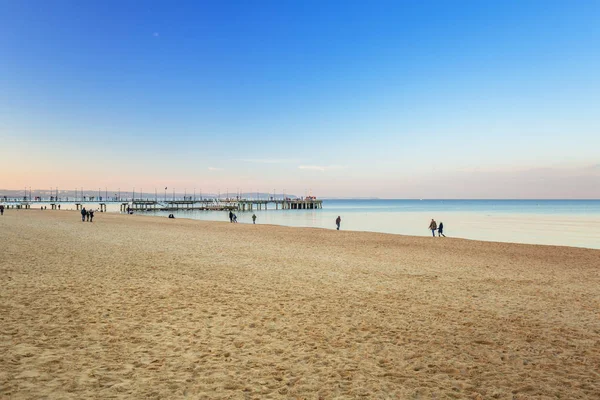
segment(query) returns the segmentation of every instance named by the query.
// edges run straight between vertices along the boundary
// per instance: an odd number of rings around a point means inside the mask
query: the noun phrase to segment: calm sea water
[[[431,219],[444,222],[446,236],[481,240],[600,248],[600,200],[324,200],[322,210],[270,210],[237,212],[238,223],[252,223],[251,217],[254,212],[257,216],[257,223],[316,228],[335,229],[335,220],[338,215],[342,218],[342,230],[367,231],[407,235],[432,236],[427,228]],[[176,217],[216,221],[228,221],[228,213],[217,211],[180,211],[174,213]],[[146,214],[166,217],[171,212],[144,212]],[[109,206],[109,211],[118,211],[118,205]]]
[[[358,212],[388,212],[392,213],[415,212],[471,212],[494,213],[506,213],[580,215],[586,215],[593,214],[600,215],[600,200],[326,200],[323,207],[331,211]]]

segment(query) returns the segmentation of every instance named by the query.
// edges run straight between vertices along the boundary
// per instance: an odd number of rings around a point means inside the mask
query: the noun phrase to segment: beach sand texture
[[[314,229],[224,223],[98,213],[94,223],[82,223],[76,211],[9,210],[0,220],[2,243],[0,250],[0,398],[153,398],[312,399],[349,398],[600,399],[600,250],[484,242]]]

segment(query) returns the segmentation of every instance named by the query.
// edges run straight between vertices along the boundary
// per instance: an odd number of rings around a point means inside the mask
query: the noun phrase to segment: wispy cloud
[[[212,167],[208,167],[208,170],[211,171],[222,171],[223,169],[224,168]]]
[[[300,169],[306,170],[310,170],[319,171],[323,172],[331,170],[342,169],[345,167],[337,165],[325,166],[305,165],[301,165],[297,167]]]
[[[293,159],[241,159],[241,161],[246,162],[255,163],[270,164],[289,163],[296,162],[299,160]]]
[[[158,32],[154,32],[153,35],[155,37],[159,37],[160,36]]]

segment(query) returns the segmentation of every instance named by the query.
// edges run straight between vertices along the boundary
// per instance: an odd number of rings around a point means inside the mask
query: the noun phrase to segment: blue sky
[[[114,187],[202,187],[206,192],[234,188],[304,194],[307,189],[320,196],[373,196],[398,198],[501,197],[600,197],[600,1],[560,1],[486,2],[477,1],[373,2],[266,2],[0,1],[0,155],[5,162],[20,165],[19,171],[0,180],[0,188],[105,186]]]

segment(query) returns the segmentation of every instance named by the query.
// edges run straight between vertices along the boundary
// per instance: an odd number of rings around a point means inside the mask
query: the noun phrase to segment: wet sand
[[[427,398],[518,399],[538,398],[599,399],[600,386],[600,250],[472,241],[467,240],[212,222],[97,213],[95,223],[81,223],[78,213],[68,211],[8,210],[0,220],[2,243],[0,254],[0,398],[231,398],[235,399],[296,398]]]

